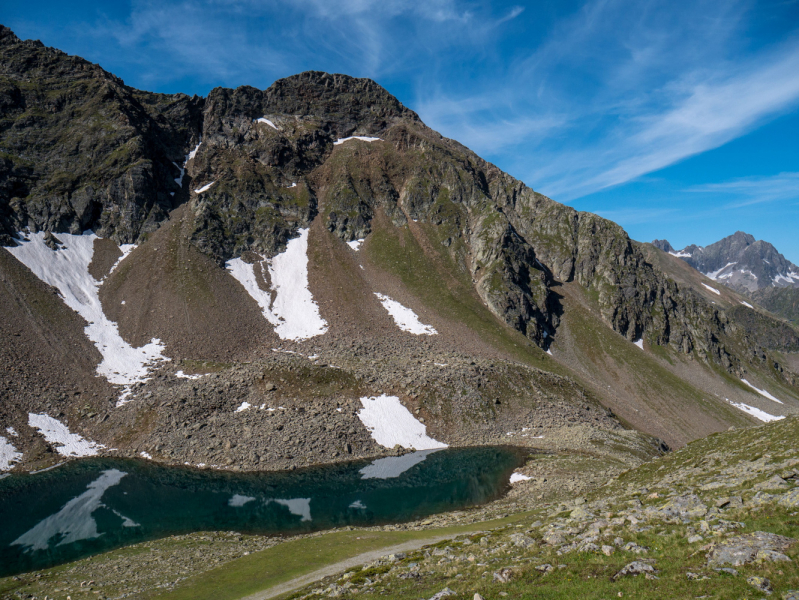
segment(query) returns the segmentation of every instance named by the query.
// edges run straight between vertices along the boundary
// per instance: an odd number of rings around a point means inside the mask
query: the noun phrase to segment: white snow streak
[[[426,435],[426,426],[418,421],[401,403],[398,397],[382,395],[377,397],[364,397],[360,398],[363,408],[358,413],[358,417],[370,432],[373,439],[379,444],[388,448],[392,448],[398,444],[405,448],[419,450],[446,448],[447,444],[435,440]]]
[[[22,458],[23,454],[17,451],[15,447],[4,437],[0,435],[0,471],[7,471],[11,469],[13,463],[19,462]]]
[[[14,428],[9,426],[9,427],[6,428],[6,432],[12,436],[17,437],[18,437],[18,434]]]
[[[146,459],[151,460],[152,460],[152,456],[148,453],[144,451],[142,451],[141,453],[140,451],[140,456]]]
[[[200,147],[202,142],[201,136],[196,147],[185,157],[186,163],[184,163],[184,167],[187,162],[195,157]]]
[[[750,406],[743,403],[737,403],[727,400],[731,405],[764,422],[768,422],[780,420],[786,418],[783,416],[776,416],[765,412],[755,407]]]
[[[642,338],[641,338],[634,342],[633,342],[636,346],[643,350],[644,349],[643,340]]]
[[[194,380],[198,379],[204,376],[204,374],[186,374],[181,370],[180,370],[175,373],[175,377],[187,379]]]
[[[242,412],[247,410],[253,406],[249,403],[245,401],[234,411],[237,413]]]
[[[88,322],[84,332],[100,351],[103,360],[97,367],[97,373],[113,384],[128,385],[146,380],[153,361],[170,360],[162,355],[164,347],[159,339],[153,338],[150,343],[140,348],[134,348],[120,336],[117,324],[105,317],[99,297],[99,282],[90,275],[88,269],[93,257],[94,240],[99,238],[90,230],[82,235],[62,234],[56,236],[65,244],[57,251],[51,250],[44,242],[44,232],[30,234],[29,241],[20,241],[20,246],[6,248],[44,282],[57,288],[66,304]]]
[[[685,252],[681,251],[677,252],[671,252],[670,250],[669,254],[673,256],[681,258],[684,257],[690,257],[693,255],[692,254]]]
[[[389,297],[379,293],[375,293],[383,306],[387,310],[394,320],[397,326],[402,330],[418,335],[436,335],[438,332],[431,326],[422,324],[413,310],[402,305]]]
[[[339,139],[334,142],[334,145],[340,145],[350,140],[356,139],[367,142],[380,141],[384,141],[380,138],[375,137],[359,136],[352,136],[348,137]]]
[[[738,263],[733,261],[732,263],[728,263],[724,266],[716,271],[705,273],[706,276],[714,280],[717,280],[722,272],[729,267]],[[728,275],[724,277],[730,277]]]
[[[744,301],[740,301],[740,305],[741,304],[751,309],[755,308],[750,304]]]
[[[327,323],[320,315],[319,308],[308,287],[308,262],[307,251],[309,229],[301,229],[299,237],[293,239],[288,242],[286,251],[266,261],[275,297],[273,302],[271,293],[262,291],[258,286],[253,264],[248,264],[239,258],[228,261],[225,266],[258,304],[265,318],[275,327],[275,331],[281,339],[302,340],[323,334],[327,331]]]
[[[55,450],[64,457],[80,457],[97,455],[99,450],[106,446],[87,440],[78,434],[71,433],[66,425],[46,414],[39,414],[29,413],[28,422],[30,427],[38,429],[48,443],[54,446]]]
[[[350,504],[348,508],[361,509],[366,509],[367,507],[360,501],[362,500],[356,500]]]
[[[87,486],[87,491],[69,501],[56,513],[46,518],[10,544],[23,546],[25,552],[48,549],[50,540],[59,535],[57,546],[73,543],[81,540],[97,538],[102,534],[97,531],[97,524],[92,515],[98,509],[105,506],[101,501],[102,497],[106,490],[118,484],[127,473],[114,469],[102,471],[101,476]],[[122,526],[138,526],[135,522],[114,511],[123,521]]]
[[[347,244],[352,250],[357,251],[358,251],[360,247],[365,240],[366,239],[356,239],[358,240],[354,240],[347,242]]]
[[[783,402],[772,395],[768,392],[764,390],[758,388],[753,385],[745,379],[741,379],[742,382],[757,392],[764,397],[780,404],[783,404]]]
[[[428,455],[440,450],[438,449],[430,449],[415,452],[396,457],[387,457],[378,459],[360,470],[363,479],[382,479],[395,478],[411,468],[425,460]]]
[[[510,482],[511,484],[523,481],[529,480],[532,478],[523,474],[514,472],[510,477]]]
[[[137,246],[136,244],[123,244],[118,247],[122,253],[122,254],[117,260],[114,264],[109,271],[109,274],[114,272],[114,271],[121,263]],[[122,301],[122,305],[126,302]]]
[[[199,188],[194,190],[196,192],[195,193],[199,194],[204,192],[211,188],[211,187],[217,182],[213,181]]]
[[[702,283],[703,286],[717,295],[721,295],[720,291],[704,283]]]
[[[229,499],[228,504],[231,507],[241,507],[250,502],[256,499],[253,497],[236,494]]]
[[[261,117],[256,120],[256,122],[260,123],[264,123],[276,130],[280,129],[270,120],[265,117]]]

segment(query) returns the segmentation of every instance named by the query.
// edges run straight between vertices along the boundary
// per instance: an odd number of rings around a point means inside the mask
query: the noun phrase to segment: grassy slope
[[[630,525],[603,530],[603,539],[596,544],[611,544],[615,535],[649,549],[643,556],[617,549],[610,557],[597,552],[574,552],[558,555],[555,547],[540,544],[539,534],[556,520],[579,531],[592,519],[569,518],[570,507],[563,505],[543,508],[519,522],[495,531],[487,540],[489,544],[470,545],[484,536],[463,536],[456,542],[441,542],[437,546],[450,546],[451,559],[439,562],[438,556],[427,558],[423,552],[411,553],[401,564],[385,567],[386,576],[357,597],[403,598],[428,598],[447,586],[455,591],[454,600],[471,599],[475,592],[492,599],[502,592],[512,598],[538,598],[557,599],[631,597],[646,600],[707,597],[727,600],[764,597],[747,583],[748,576],[768,577],[778,598],[787,590],[799,588],[799,543],[785,551],[792,562],[759,562],[737,567],[738,575],[717,572],[706,565],[706,543],[724,539],[704,532],[704,540],[688,542],[687,537],[701,528],[700,516],[687,521],[664,522],[656,518],[639,527]],[[692,443],[675,453],[632,470],[587,497],[590,508],[596,500],[605,500],[601,513],[606,519],[631,513],[631,507],[640,502],[644,508],[662,506],[670,495],[698,493],[707,506],[713,507],[720,498],[739,494],[745,501],[754,495],[757,485],[773,476],[780,462],[788,460],[799,462],[799,450],[795,443],[799,427],[799,419],[793,418],[768,425],[713,435]],[[718,515],[721,520],[740,524],[729,529],[731,536],[760,530],[795,538],[799,537],[798,509],[778,506],[774,501],[757,506],[753,502],[740,509],[729,509]],[[723,470],[742,465],[744,471],[751,465],[757,465],[747,482],[702,492],[702,485],[723,476]],[[622,577],[615,581],[613,576],[631,561],[644,559],[657,569],[657,579]],[[527,549],[515,546],[508,536],[523,531],[539,542]],[[513,580],[505,585],[493,580],[492,573],[505,566],[513,569]],[[411,563],[420,564],[420,578],[398,578],[411,569]],[[544,575],[534,567],[545,563],[564,566]],[[293,595],[304,598],[319,598],[310,588]],[[320,589],[333,582],[333,578],[310,587]],[[478,555],[475,561],[465,560],[470,553]],[[706,579],[688,579],[691,572]],[[719,523],[708,513],[708,524]],[[340,578],[335,583],[343,585],[348,578]]]
[[[422,531],[339,531],[320,536],[303,538],[288,541],[276,547],[239,559],[191,579],[185,584],[173,591],[162,594],[155,593],[146,597],[168,600],[222,600],[240,598],[301,576],[331,564],[368,552],[415,540],[424,540],[446,535],[455,535],[503,526],[523,518],[522,514],[505,519],[470,525],[458,526]]]

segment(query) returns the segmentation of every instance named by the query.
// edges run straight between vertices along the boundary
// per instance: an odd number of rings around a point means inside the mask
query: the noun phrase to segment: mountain
[[[704,248],[692,244],[679,251],[675,250],[667,240],[653,240],[652,245],[672,255],[682,259],[711,279],[744,294],[768,311],[792,322],[799,322],[799,268],[788,260],[771,244],[740,231]]]
[[[39,469],[68,456],[112,453],[172,463],[250,469],[276,469],[441,446],[495,443],[540,444],[592,452],[612,433],[632,430],[625,446],[632,455],[660,452],[717,431],[791,413],[799,407],[799,339],[792,327],[766,313],[747,314],[743,296],[719,288],[672,256],[631,240],[618,224],[549,200],[426,124],[374,81],[311,71],[279,80],[265,90],[215,88],[205,98],[142,92],[84,60],[18,37],[0,28],[0,275],[2,384],[0,406],[4,468]]]
[[[691,245],[677,252],[666,240],[654,240],[652,244],[662,250],[680,258],[710,278],[736,290],[746,293],[773,287],[799,288],[799,268],[781,255],[771,243],[756,239],[752,235],[739,231],[734,234],[706,247]]]

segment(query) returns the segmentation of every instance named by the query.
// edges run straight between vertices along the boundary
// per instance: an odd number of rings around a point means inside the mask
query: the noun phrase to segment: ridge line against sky
[[[34,6],[18,3],[4,7],[3,21],[22,38],[40,38],[46,44],[98,63],[133,86],[154,91],[207,94],[211,87],[249,85],[264,88],[280,77],[312,69],[373,78],[417,112],[428,125],[466,145],[537,190],[557,200],[617,220],[638,240],[668,238],[676,248],[692,243],[706,245],[740,229],[771,242],[792,261],[799,264],[799,143],[799,1],[682,2],[613,0],[475,3],[458,0],[342,0],[334,4],[323,0],[215,0],[109,3],[75,1],[68,7],[47,0]]]

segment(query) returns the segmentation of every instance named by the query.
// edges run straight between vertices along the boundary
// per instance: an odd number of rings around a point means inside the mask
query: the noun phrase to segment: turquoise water
[[[479,447],[417,452],[403,456],[271,473],[240,473],[162,466],[150,461],[123,459],[80,459],[46,472],[8,476],[0,480],[0,577],[44,568],[146,540],[195,531],[222,530],[268,534],[298,533],[350,525],[363,526],[402,522],[437,513],[485,503],[505,492],[512,470],[523,463],[526,455],[509,447]]]

